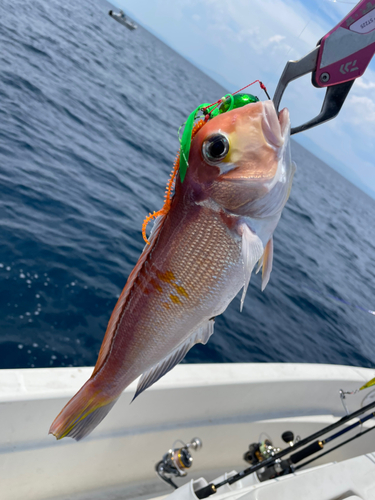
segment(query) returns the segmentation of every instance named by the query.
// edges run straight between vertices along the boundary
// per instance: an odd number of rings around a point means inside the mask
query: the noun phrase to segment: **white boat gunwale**
[[[68,368],[0,370],[0,454],[2,458],[2,490],[5,494],[4,500],[17,500],[23,497],[33,500],[56,498],[78,498],[85,490],[102,491],[121,488],[145,493],[146,483],[155,491],[163,486],[153,470],[155,465],[176,439],[188,440],[197,435],[203,440],[203,449],[195,454],[193,470],[188,477],[199,477],[202,470],[206,471],[209,480],[214,479],[219,471],[247,468],[242,456],[251,442],[256,441],[263,430],[271,436],[275,445],[285,447],[280,438],[282,431],[291,430],[303,437],[335,421],[345,413],[339,396],[339,389],[349,391],[357,389],[373,377],[373,370],[361,368],[335,365],[283,364],[263,364],[179,365],[143,394],[129,406],[136,387],[136,381],[127,388],[111,412],[90,436],[78,443],[70,439],[56,440],[47,434],[51,422],[67,401],[91,375],[92,368]],[[361,438],[355,444],[327,457],[327,461],[341,460],[373,451],[372,441]],[[350,411],[355,411],[372,391],[369,389],[346,399]],[[165,494],[169,491],[165,484]]]

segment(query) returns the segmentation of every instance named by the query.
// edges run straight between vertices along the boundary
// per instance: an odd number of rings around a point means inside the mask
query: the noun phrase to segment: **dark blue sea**
[[[0,368],[94,365],[112,309],[144,245],[140,229],[146,213],[161,208],[165,185],[179,146],[177,131],[190,112],[202,102],[213,102],[226,93],[224,89],[143,28],[130,32],[107,15],[110,5],[103,1],[44,1],[14,2],[0,2],[0,202]],[[366,311],[375,309],[375,202],[294,141],[293,155],[298,167],[292,193],[275,234],[275,259],[271,280],[264,293],[260,293],[260,276],[253,276],[242,314],[237,297],[217,321],[215,333],[206,346],[195,346],[187,356],[185,362],[311,362],[344,364],[371,367],[375,366],[375,316]]]

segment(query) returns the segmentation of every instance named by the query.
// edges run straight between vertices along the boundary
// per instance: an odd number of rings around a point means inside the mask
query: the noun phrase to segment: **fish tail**
[[[72,437],[78,441],[88,435],[104,418],[116,402],[118,397],[110,399],[105,397],[98,392],[90,378],[78,392],[65,406],[55,419],[50,428],[49,433],[54,435],[57,439],[61,439],[65,437]]]

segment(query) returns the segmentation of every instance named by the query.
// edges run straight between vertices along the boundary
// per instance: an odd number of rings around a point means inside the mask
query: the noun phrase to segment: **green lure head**
[[[257,97],[250,94],[236,94],[234,95],[228,94],[223,102],[219,108],[219,115],[227,111],[241,107],[248,104],[258,102],[259,100]]]
[[[194,123],[198,116],[199,112],[202,112],[206,120],[208,115],[210,119],[218,115],[236,108],[241,107],[250,103],[254,103],[260,101],[257,97],[250,94],[228,94],[221,99],[222,103],[219,107],[216,103],[211,105],[206,103],[199,106],[191,113],[185,123],[184,131],[181,139],[180,140],[180,165],[179,170],[181,182],[183,182],[185,177],[188,166],[188,161],[191,144],[191,137]]]

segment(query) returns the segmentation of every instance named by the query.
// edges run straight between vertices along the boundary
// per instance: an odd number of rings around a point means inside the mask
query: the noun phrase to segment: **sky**
[[[128,14],[171,47],[229,90],[234,91],[257,79],[263,81],[272,97],[287,60],[297,60],[312,50],[320,39],[329,31],[355,6],[355,2],[336,0],[232,0],[112,0],[113,5],[120,7]],[[362,78],[357,79],[338,117],[309,131],[294,136],[296,140],[369,194],[375,198],[375,94],[375,57]],[[314,117],[319,113],[326,90],[313,88],[310,75],[290,83],[281,103],[281,108],[287,106],[290,111],[293,127]]]

